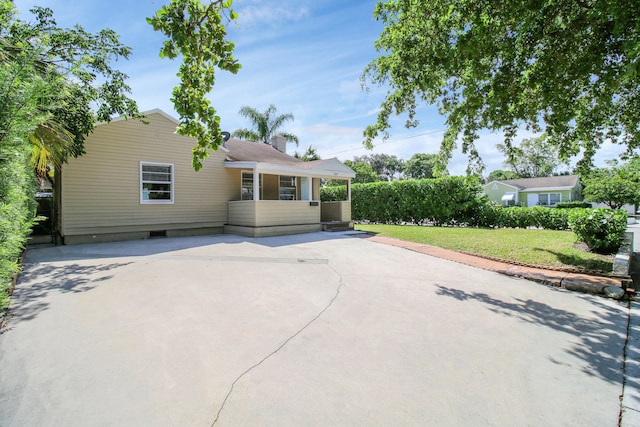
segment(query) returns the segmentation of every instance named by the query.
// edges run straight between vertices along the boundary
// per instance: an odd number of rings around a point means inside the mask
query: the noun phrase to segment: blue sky
[[[296,119],[286,125],[286,130],[300,137],[299,147],[288,146],[288,153],[304,152],[309,145],[315,147],[322,158],[336,157],[342,160],[373,153],[386,153],[407,160],[415,153],[437,153],[444,128],[444,120],[434,106],[422,106],[419,111],[420,126],[407,130],[403,126],[406,116],[393,119],[390,139],[369,151],[362,146],[362,130],[375,122],[377,109],[384,97],[386,88],[373,87],[363,92],[360,83],[361,73],[369,62],[376,57],[374,44],[383,26],[372,18],[376,0],[341,1],[337,0],[234,0],[234,7],[240,18],[229,26],[228,38],[236,44],[235,56],[243,66],[236,75],[220,71],[210,98],[221,118],[223,129],[229,131],[250,125],[238,112],[243,105],[263,111],[273,103],[280,113],[292,113]],[[70,27],[78,23],[93,33],[105,27],[115,30],[121,37],[121,41],[134,49],[129,60],[115,65],[128,75],[133,97],[142,111],[159,108],[177,118],[170,101],[171,91],[178,81],[176,74],[180,62],[159,58],[158,52],[164,38],[147,24],[145,18],[152,16],[167,0],[117,0],[107,1],[85,0],[14,0],[23,20],[29,18],[28,10],[35,4],[52,8],[59,26]],[[503,155],[494,148],[501,140],[500,135],[485,132],[477,143],[487,168],[485,172],[502,168]],[[448,168],[452,175],[464,174],[468,160],[460,153],[456,153]],[[600,165],[604,160],[617,157],[621,149],[608,147],[599,154],[596,160]]]

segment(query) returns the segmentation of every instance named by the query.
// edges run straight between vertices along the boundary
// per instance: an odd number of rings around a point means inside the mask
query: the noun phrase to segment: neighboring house
[[[492,201],[505,206],[521,206],[530,207],[539,205],[544,206],[554,206],[559,202],[582,200],[581,191],[582,188],[579,181],[579,177],[575,175],[567,175],[563,176],[559,176],[505,180],[498,180],[487,183],[483,187],[483,191],[488,197]]]
[[[320,182],[322,178],[345,179],[348,190],[355,173],[336,159],[303,162],[266,144],[235,140],[228,141],[204,161],[202,169],[196,172],[191,163],[194,140],[176,133],[177,120],[157,109],[146,113],[148,125],[136,120],[115,119],[111,123],[98,125],[85,142],[86,153],[80,157],[71,159],[64,165],[56,178],[57,228],[63,244],[219,233],[224,232],[252,236],[288,234],[321,230],[323,222],[339,222],[351,225],[350,190],[347,201],[320,204]],[[285,151],[281,139],[279,149]]]

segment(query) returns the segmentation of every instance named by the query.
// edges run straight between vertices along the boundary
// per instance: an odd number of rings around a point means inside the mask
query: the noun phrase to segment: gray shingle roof
[[[234,139],[229,139],[223,146],[228,150],[227,159],[233,161],[243,161],[260,162],[284,165],[290,165],[300,167],[303,161],[294,157],[281,152],[270,145],[257,142],[251,142]]]
[[[573,188],[578,183],[579,177],[576,175],[565,175],[563,176],[540,177],[536,178],[527,178],[507,180],[499,180],[499,182],[517,187],[521,190],[525,190],[531,188],[541,188],[550,187],[548,188],[566,187]]]

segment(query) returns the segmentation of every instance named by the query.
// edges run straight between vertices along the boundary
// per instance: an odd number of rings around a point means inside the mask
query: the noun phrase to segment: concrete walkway
[[[29,251],[16,291],[10,320],[0,336],[0,425],[5,426],[171,426],[250,425],[271,426],[436,425],[477,426],[579,425],[618,426],[623,385],[623,354],[627,333],[628,306],[624,303],[550,287],[393,246],[331,233],[252,239],[227,235],[48,248]]]

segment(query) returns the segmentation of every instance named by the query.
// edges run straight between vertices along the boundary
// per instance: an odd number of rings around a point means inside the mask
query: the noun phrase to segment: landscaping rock
[[[609,286],[604,288],[604,292],[605,296],[618,300],[622,298],[625,294],[625,290],[620,287],[616,286]]]

